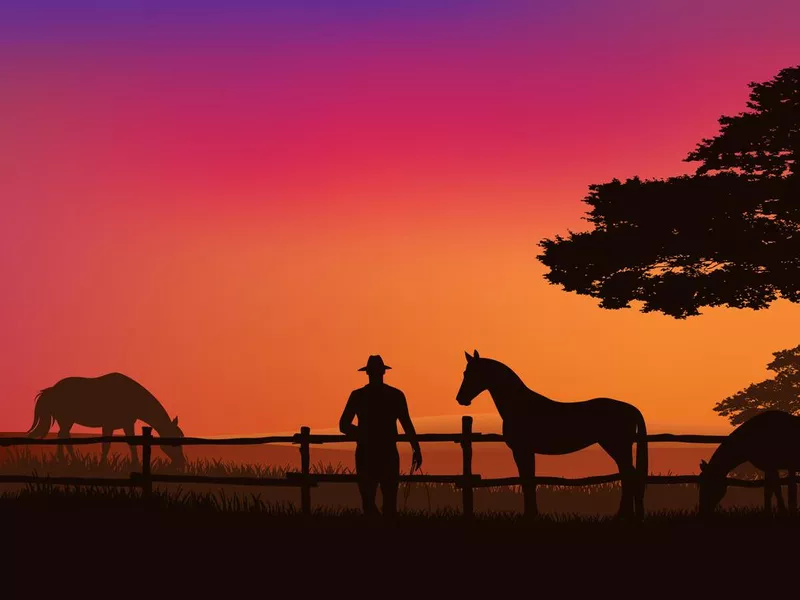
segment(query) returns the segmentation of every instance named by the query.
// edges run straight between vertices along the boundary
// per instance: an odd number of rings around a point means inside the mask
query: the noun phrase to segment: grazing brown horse
[[[765,484],[765,510],[769,510],[771,495],[775,495],[780,513],[784,513],[786,509],[779,484],[779,470],[800,470],[800,417],[782,411],[771,410],[758,413],[737,427],[718,447],[708,462],[700,461],[701,472],[699,478],[700,492],[699,513],[704,516],[713,512],[727,491],[727,476],[730,471],[748,461],[758,469],[764,472]]]
[[[111,436],[115,430],[122,429],[126,436],[133,436],[135,421],[140,420],[153,427],[161,437],[183,437],[183,433],[178,426],[178,418],[171,419],[159,401],[144,387],[132,379],[120,373],[110,373],[96,377],[69,377],[62,379],[52,386],[42,390],[36,396],[33,425],[27,433],[32,437],[45,437],[54,421],[59,425],[58,438],[69,438],[71,428],[76,424],[84,426],[102,428],[102,436]],[[182,446],[160,446],[176,468],[183,468],[186,462]],[[130,445],[132,464],[138,467],[139,461],[135,446]],[[107,460],[110,444],[104,443],[102,447],[102,462]],[[59,444],[58,457],[63,456],[63,448]],[[71,444],[69,449],[71,456],[76,456]]]
[[[522,483],[526,516],[536,516],[535,454],[557,455],[575,452],[596,443],[600,445],[617,464],[623,483],[622,495],[618,517],[629,517],[633,511],[638,519],[643,517],[648,458],[645,421],[640,411],[631,404],[608,398],[598,398],[577,402],[565,403],[552,400],[529,389],[511,369],[499,361],[481,357],[476,350],[473,356],[466,353],[467,365],[457,399],[459,404],[467,407],[478,394],[488,390],[502,419],[505,442],[512,451]],[[632,446],[635,442],[637,447],[635,468],[632,459]]]

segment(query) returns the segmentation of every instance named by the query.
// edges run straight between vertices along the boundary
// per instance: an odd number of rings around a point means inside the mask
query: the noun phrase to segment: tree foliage
[[[711,306],[763,309],[779,298],[800,302],[800,92],[800,66],[781,70],[770,82],[752,83],[748,111],[718,119],[722,129],[715,138],[702,140],[684,160],[701,162],[694,175],[652,180],[631,179],[593,185],[584,200],[591,208],[586,219],[594,226],[592,230],[540,241],[543,253],[537,257],[549,270],[545,279],[570,291],[600,299],[600,306],[609,309],[629,308],[631,302],[643,302],[642,312],[658,311],[676,318],[698,315],[700,307]]]
[[[753,384],[718,403],[713,410],[722,416],[727,417],[732,425],[738,425],[746,421],[756,414],[768,410],[780,410],[794,414],[800,413],[800,345],[793,348],[773,353],[774,359],[768,364],[767,369],[777,374],[774,378]]]

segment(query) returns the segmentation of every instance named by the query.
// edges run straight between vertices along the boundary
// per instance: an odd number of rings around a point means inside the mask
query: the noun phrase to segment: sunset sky
[[[718,132],[718,116],[744,111],[750,81],[764,81],[800,61],[800,3],[788,0],[755,5],[737,0],[357,1],[225,2],[30,0],[0,7],[0,196],[3,212],[0,221],[0,352],[0,430],[28,430],[36,392],[66,376],[124,372],[151,390],[191,435],[249,434],[335,426],[350,391],[367,381],[357,370],[376,352],[393,368],[385,380],[405,391],[413,418],[493,412],[488,394],[465,410],[455,402],[468,350],[503,361],[539,393],[565,402],[610,395],[641,408],[651,431],[726,431],[726,422],[711,410],[717,401],[764,377],[773,352],[800,344],[800,307],[781,301],[765,312],[716,309],[684,321],[630,310],[610,311],[544,282],[538,240],[586,228],[583,200],[589,185],[634,176],[663,177],[692,172],[696,166],[681,161],[697,142]]]

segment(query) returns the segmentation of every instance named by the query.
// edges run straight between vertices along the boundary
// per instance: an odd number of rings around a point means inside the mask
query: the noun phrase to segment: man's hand
[[[347,436],[357,437],[358,431],[358,427],[352,423],[356,416],[355,396],[351,393],[340,419],[339,424],[340,431]]]
[[[411,470],[412,474],[415,470],[420,470],[422,463],[422,457],[421,450],[418,448],[414,450],[412,458],[412,466]]]

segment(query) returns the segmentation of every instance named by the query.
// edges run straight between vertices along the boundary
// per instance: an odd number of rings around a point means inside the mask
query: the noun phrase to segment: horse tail
[[[35,399],[34,420],[32,425],[27,433],[30,437],[41,438],[46,436],[52,426],[54,420],[52,408],[52,397],[47,393],[50,388],[41,391],[37,394]]]
[[[647,432],[646,424],[643,415],[637,410],[637,434],[636,465],[635,467],[638,472],[641,479],[642,493],[646,487],[648,474],[648,455]]]

